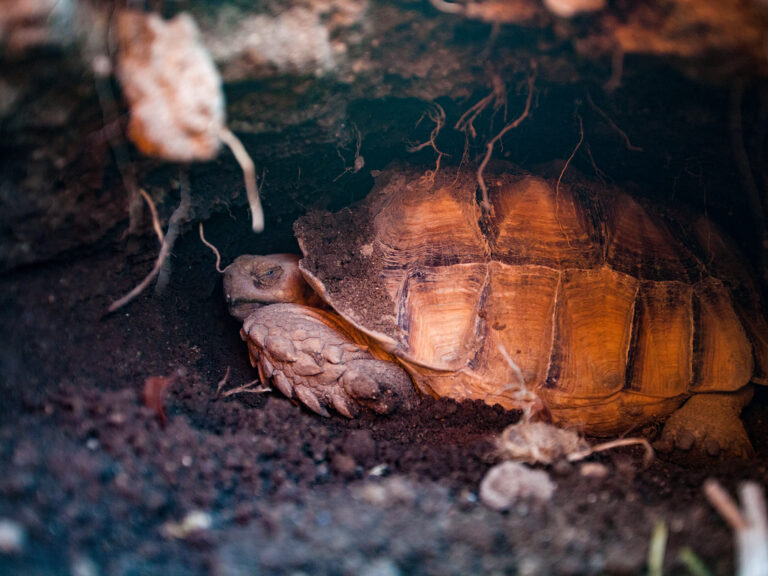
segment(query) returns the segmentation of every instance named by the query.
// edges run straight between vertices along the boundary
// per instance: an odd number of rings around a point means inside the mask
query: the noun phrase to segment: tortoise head
[[[224,270],[223,286],[230,313],[242,321],[252,312],[263,304],[278,303],[287,303],[310,304],[311,291],[298,268],[299,256],[288,254],[274,254],[270,255],[244,255],[239,257]]]

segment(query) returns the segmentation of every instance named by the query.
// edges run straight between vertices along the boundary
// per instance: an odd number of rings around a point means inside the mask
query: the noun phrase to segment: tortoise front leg
[[[380,413],[391,413],[399,408],[411,408],[417,399],[412,382],[403,368],[394,363],[377,359],[365,345],[359,344],[342,330],[341,321],[332,313],[297,304],[274,304],[259,308],[250,314],[244,323],[241,335],[248,345],[251,362],[258,370],[263,383],[272,382],[283,394],[300,402],[319,415],[328,416],[329,407],[349,418],[356,417],[362,405]]]
[[[688,399],[683,406],[671,415],[665,424],[660,441],[654,445],[662,452],[668,452],[677,449],[698,456],[747,458],[754,453],[745,428],[740,418],[741,409],[752,399],[753,391],[749,386],[736,392],[728,393],[699,393]]]

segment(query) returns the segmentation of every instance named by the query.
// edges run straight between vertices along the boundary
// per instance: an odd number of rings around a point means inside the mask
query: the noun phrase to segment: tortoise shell
[[[768,361],[767,337],[755,290],[738,256],[708,220],[674,220],[618,189],[578,181],[569,185],[507,168],[485,173],[492,210],[485,214],[476,199],[476,174],[464,171],[433,174],[401,167],[383,171],[365,202],[337,213],[310,213],[295,226],[304,257],[300,267],[311,285],[340,315],[401,361],[422,391],[437,396],[478,399],[507,408],[545,408],[555,421],[577,426],[591,434],[615,434],[652,419],[667,416],[694,393],[733,391],[745,386]]]

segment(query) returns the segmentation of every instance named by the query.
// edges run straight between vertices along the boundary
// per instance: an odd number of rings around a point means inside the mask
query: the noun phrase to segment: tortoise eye
[[[282,275],[283,269],[279,266],[272,266],[265,269],[258,269],[253,271],[252,278],[254,286],[258,288],[266,288],[270,287],[276,283]]]

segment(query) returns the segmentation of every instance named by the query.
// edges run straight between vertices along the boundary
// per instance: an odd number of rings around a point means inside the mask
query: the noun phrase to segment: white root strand
[[[199,223],[199,235],[202,242],[214,253],[216,258],[216,262],[215,266],[218,273],[224,273],[224,271],[221,267],[221,255],[219,251],[216,246],[211,243],[205,238],[204,231],[203,223],[201,220]]]
[[[220,138],[223,143],[230,148],[237,161],[240,165],[243,172],[247,195],[252,217],[252,227],[253,231],[258,233],[263,231],[264,227],[264,215],[259,196],[259,189],[257,188],[255,166],[252,160],[239,139],[229,129],[225,128],[220,132]]]

